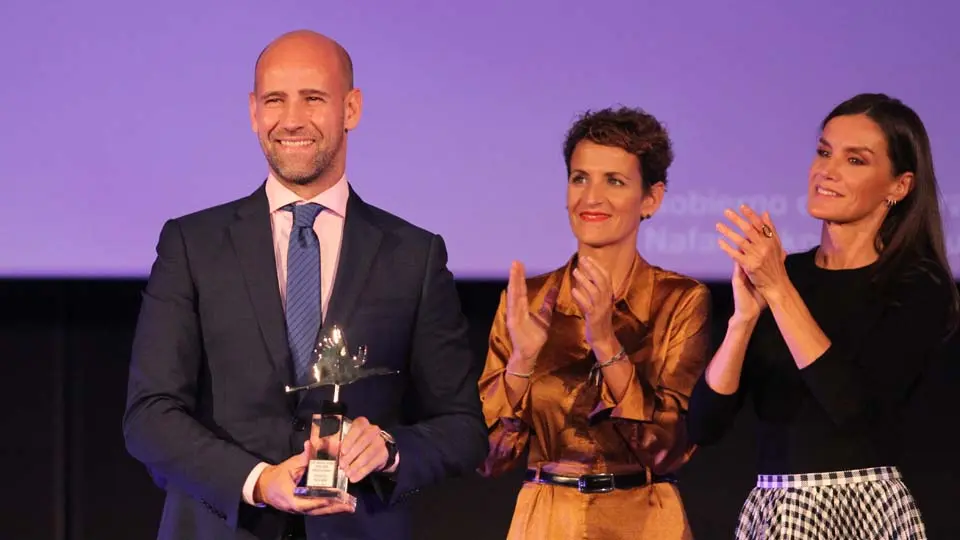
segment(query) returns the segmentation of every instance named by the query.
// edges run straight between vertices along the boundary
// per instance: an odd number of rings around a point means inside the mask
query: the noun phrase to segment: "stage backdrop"
[[[266,169],[246,114],[254,61],[263,46],[284,31],[310,27],[340,40],[354,56],[357,83],[365,92],[365,115],[350,139],[349,178],[362,196],[446,237],[453,271],[461,278],[502,278],[513,258],[525,261],[532,273],[562,265],[574,248],[564,209],[565,175],[560,148],[565,131],[580,111],[619,104],[644,107],[668,124],[677,152],[664,209],[641,229],[640,250],[654,263],[705,279],[725,279],[730,273],[729,259],[716,248],[714,225],[724,208],[742,201],[771,212],[790,251],[814,245],[818,228],[803,212],[807,170],[814,153],[819,121],[835,104],[861,91],[881,91],[904,99],[927,121],[942,184],[952,263],[960,272],[960,136],[959,3],[874,0],[783,2],[694,2],[531,0],[365,2],[353,0],[60,1],[4,2],[0,10],[0,104],[0,170],[5,181],[0,206],[0,276],[145,276],[163,220],[248,194],[264,180]]]

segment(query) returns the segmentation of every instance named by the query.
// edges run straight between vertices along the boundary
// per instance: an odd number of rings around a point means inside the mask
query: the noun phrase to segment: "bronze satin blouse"
[[[597,362],[585,338],[584,320],[571,294],[576,255],[562,269],[526,280],[531,309],[539,309],[546,292],[557,286],[559,293],[548,336],[526,391],[515,409],[509,405],[505,390],[505,366],[512,350],[505,322],[505,292],[502,296],[489,338],[489,349],[479,387],[490,438],[490,452],[480,472],[491,477],[513,468],[528,445],[530,450],[528,467],[566,474],[641,472],[652,465],[655,456],[666,448],[668,457],[658,474],[674,472],[687,461],[695,449],[687,441],[684,416],[692,389],[708,362],[710,297],[708,289],[696,280],[649,265],[638,254],[631,270],[623,297],[616,299],[613,320],[615,335],[633,363],[635,376],[619,404],[603,383],[599,386],[588,381],[590,369]],[[525,482],[519,494],[508,538],[528,540],[545,539],[692,538],[677,488],[671,483],[656,483],[633,489],[586,495],[573,488]],[[641,438],[653,436],[656,441],[645,451],[641,449]]]

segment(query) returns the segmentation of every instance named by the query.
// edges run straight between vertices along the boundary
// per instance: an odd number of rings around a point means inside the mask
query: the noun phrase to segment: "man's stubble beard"
[[[313,183],[330,169],[332,162],[342,146],[344,138],[339,137],[334,148],[319,151],[312,161],[312,166],[309,171],[299,172],[291,171],[289,167],[283,167],[281,157],[272,150],[269,141],[264,153],[270,168],[277,177],[295,185],[305,186]]]

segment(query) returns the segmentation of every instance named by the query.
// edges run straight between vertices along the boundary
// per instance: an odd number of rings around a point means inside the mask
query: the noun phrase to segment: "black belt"
[[[610,492],[616,489],[629,489],[643,486],[648,484],[664,482],[674,483],[677,479],[672,475],[660,475],[644,472],[639,473],[613,474],[606,473],[598,474],[589,474],[577,476],[568,476],[555,474],[541,470],[538,478],[536,469],[527,469],[524,480],[528,482],[556,485],[576,488],[582,493],[603,493]]]

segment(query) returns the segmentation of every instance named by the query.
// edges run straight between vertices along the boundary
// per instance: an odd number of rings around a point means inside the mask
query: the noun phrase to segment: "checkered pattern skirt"
[[[927,537],[918,507],[895,466],[826,473],[794,475],[760,475],[756,486],[750,493],[741,510],[736,535],[737,540],[838,540],[859,539],[882,540],[925,540]]]

